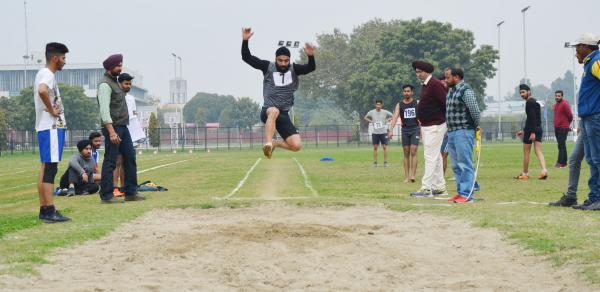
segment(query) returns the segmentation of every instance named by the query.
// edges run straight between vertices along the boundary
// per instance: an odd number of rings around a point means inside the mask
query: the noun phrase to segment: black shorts
[[[298,130],[292,122],[289,116],[288,111],[280,111],[279,115],[276,120],[275,125],[276,129],[279,134],[284,140],[291,136],[295,134],[299,134]],[[262,107],[260,117],[262,122],[266,124],[267,118],[267,107]]]
[[[372,141],[373,145],[378,145],[380,144],[384,145],[388,145],[388,135],[386,134],[372,134]]]
[[[523,139],[523,143],[526,144],[532,144],[532,141],[529,139],[531,134],[534,131],[528,130],[524,130]],[[535,141],[540,142],[541,144],[542,140],[543,132],[541,131],[536,131],[535,134],[536,136]]]
[[[419,144],[420,136],[420,131],[419,127],[415,127],[413,128],[402,128],[402,146],[406,146],[417,145]]]

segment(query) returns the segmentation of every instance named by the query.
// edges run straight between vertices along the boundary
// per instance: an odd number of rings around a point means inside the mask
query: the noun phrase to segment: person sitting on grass
[[[82,140],[77,143],[78,152],[72,156],[69,162],[69,166],[60,179],[60,186],[63,190],[60,194],[68,196],[94,194],[99,190],[99,185],[93,181],[93,176],[96,164],[92,156],[92,147],[89,140]]]
[[[101,170],[99,164],[100,152],[99,150],[101,146],[102,142],[102,134],[98,132],[94,132],[90,133],[89,138],[92,148],[92,152],[91,154],[93,159],[95,163],[95,167],[93,175],[94,182],[99,183],[101,180]]]

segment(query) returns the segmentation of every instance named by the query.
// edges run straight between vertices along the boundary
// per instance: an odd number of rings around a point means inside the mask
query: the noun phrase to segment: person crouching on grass
[[[61,189],[67,189],[66,192],[61,192],[61,194],[65,194],[68,196],[94,194],[99,190],[99,185],[94,182],[94,172],[96,164],[92,156],[92,148],[90,140],[80,140],[77,144],[78,153],[74,154],[69,161],[69,166],[61,178],[60,183]]]

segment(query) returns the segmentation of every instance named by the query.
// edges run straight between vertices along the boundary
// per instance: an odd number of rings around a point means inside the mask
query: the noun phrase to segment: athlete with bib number
[[[364,119],[372,125],[373,129],[372,133],[373,149],[373,166],[377,168],[378,151],[378,147],[381,143],[384,151],[384,167],[389,167],[388,160],[387,148],[388,142],[388,129],[387,124],[389,120],[393,117],[392,113],[386,110],[382,109],[383,105],[383,101],[380,99],[375,100],[375,108],[367,113]]]
[[[241,54],[242,52],[242,60],[254,68],[262,71],[263,75],[263,92],[264,102],[261,112],[261,119],[265,126],[265,143],[263,147],[263,153],[267,158],[271,158],[274,148],[281,148],[293,151],[299,151],[301,147],[301,141],[299,133],[289,116],[288,113],[294,104],[294,93],[297,89],[299,84],[299,76],[307,74],[315,70],[316,66],[314,57],[315,47],[307,43],[303,49],[308,58],[308,63],[303,65],[300,64],[290,63],[290,51],[285,47],[281,47],[277,49],[275,62],[260,59],[250,54],[248,43],[253,34],[251,28],[242,28],[242,34],[243,40]],[[284,141],[272,140],[276,129]]]

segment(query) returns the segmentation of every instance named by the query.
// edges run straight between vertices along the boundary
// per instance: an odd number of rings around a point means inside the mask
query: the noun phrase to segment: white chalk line
[[[34,185],[38,184],[37,183],[37,182],[34,183],[24,184],[8,188],[7,188],[0,190],[0,192],[16,189],[23,187]]]
[[[510,201],[512,202],[498,202],[495,204],[500,205],[509,205],[526,204],[542,205],[546,205],[549,203],[540,202],[536,202],[532,201],[524,202]]]
[[[188,161],[190,160],[188,159],[184,160],[183,160],[166,164],[160,165],[146,169],[142,170],[137,172],[137,174],[139,174],[154,170],[165,167],[181,163]]]
[[[256,161],[247,172],[245,176],[243,178],[233,190],[227,195],[221,198],[222,199],[228,199],[232,197],[245,183],[249,176],[254,170],[258,164],[262,159],[263,158],[258,158]]]
[[[22,171],[18,171],[10,173],[6,173],[0,174],[0,177],[5,176],[11,176],[15,174],[25,173],[26,171],[24,170],[20,170]],[[30,170],[32,171],[27,171],[29,172],[33,172],[36,170]]]
[[[245,201],[276,201],[295,200],[299,200],[312,199],[315,197],[303,196],[297,196],[295,197],[273,197],[269,198],[259,197],[251,197],[245,198],[241,197],[231,198],[227,198],[213,197],[213,200],[224,200]]]
[[[304,179],[304,181],[306,188],[310,190],[313,196],[317,197],[318,195],[317,191],[314,189],[310,181],[304,168],[303,167],[295,157],[292,159],[295,161],[299,168]]]

